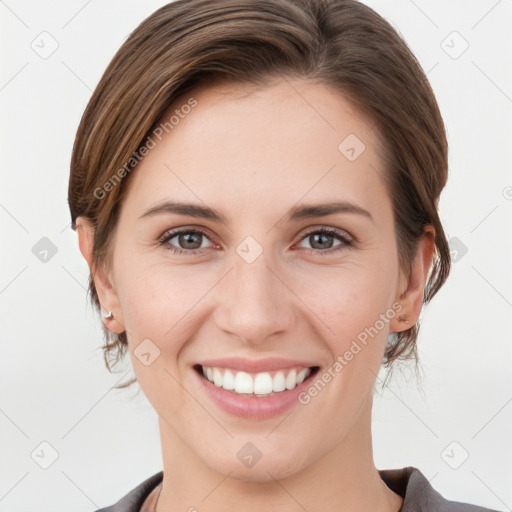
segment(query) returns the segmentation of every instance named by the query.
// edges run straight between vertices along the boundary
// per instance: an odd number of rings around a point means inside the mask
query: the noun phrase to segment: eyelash
[[[353,240],[345,236],[344,232],[334,229],[335,228],[322,227],[307,233],[299,240],[302,241],[315,234],[321,234],[331,236],[342,242],[343,243],[335,247],[324,250],[316,249],[304,249],[309,253],[324,255],[328,255],[353,245]],[[197,234],[202,235],[208,238],[207,233],[197,229],[183,229],[181,230],[172,230],[165,233],[158,241],[159,245],[163,246],[166,245],[166,249],[171,251],[175,254],[184,254],[193,255],[198,254],[206,248],[188,249],[183,249],[178,247],[170,246],[169,241],[181,234]]]

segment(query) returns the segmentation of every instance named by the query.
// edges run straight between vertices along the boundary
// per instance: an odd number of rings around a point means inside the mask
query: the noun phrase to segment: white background
[[[101,350],[102,338],[99,321],[86,301],[88,270],[78,250],[76,233],[71,230],[66,196],[72,144],[82,112],[109,61],[131,31],[165,1],[75,0],[65,1],[7,0],[0,2],[2,57],[0,87],[2,160],[1,165],[0,218],[2,233],[0,271],[1,358],[0,415],[1,449],[0,512],[31,511],[88,511],[111,504],[162,467],[156,415],[137,385],[126,391],[111,390],[132,367],[120,367],[125,373],[110,375],[104,366]],[[419,468],[441,494],[447,498],[507,511],[512,508],[512,349],[510,327],[512,315],[511,238],[512,189],[511,154],[512,97],[511,40],[512,0],[367,1],[400,31],[428,73],[446,123],[450,146],[450,176],[440,204],[441,216],[458,257],[447,284],[424,311],[419,344],[424,378],[420,392],[413,380],[407,380],[410,369],[398,374],[386,391],[375,396],[374,421],[375,458],[378,469],[411,466]],[[51,240],[57,252],[44,263],[31,250],[44,236]],[[30,46],[47,37],[45,47],[51,48],[50,36],[39,36],[45,30],[59,45],[50,57],[43,59]],[[47,470],[39,467],[52,453],[45,440],[59,455]],[[470,456],[457,470],[449,467],[461,461],[466,451]],[[454,58],[468,41],[467,51]],[[460,257],[462,243],[468,252]]]

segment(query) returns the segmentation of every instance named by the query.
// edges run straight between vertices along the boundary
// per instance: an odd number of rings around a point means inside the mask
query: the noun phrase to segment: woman
[[[353,0],[216,0],[178,0],[156,11],[133,32],[108,66],[84,113],[73,149],[69,193],[72,221],[91,272],[90,291],[94,304],[102,313],[106,336],[105,359],[107,366],[129,352],[138,383],[158,414],[164,467],[106,511],[236,510],[479,511],[486,509],[444,500],[416,467],[378,471],[373,463],[371,429],[372,393],[380,366],[416,356],[417,323],[423,304],[431,300],[449,275],[450,253],[436,207],[447,178],[447,146],[443,122],[429,83],[415,58],[391,26],[372,10]]]

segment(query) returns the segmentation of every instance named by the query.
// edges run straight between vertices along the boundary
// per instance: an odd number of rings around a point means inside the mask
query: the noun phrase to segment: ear
[[[104,265],[98,265],[94,258],[94,227],[88,218],[82,217],[78,217],[76,221],[78,240],[80,251],[87,262],[96,290],[101,305],[102,319],[108,329],[113,332],[118,334],[125,331],[124,322],[118,297],[114,286],[109,275]],[[112,317],[104,317],[108,312],[112,313]]]
[[[390,332],[398,332],[406,330],[412,327],[418,320],[423,303],[424,290],[433,258],[435,249],[435,230],[432,225],[427,225],[422,235],[419,239],[412,267],[411,274],[407,281],[404,277],[405,289],[396,300],[401,304],[402,308],[399,313],[390,321]]]

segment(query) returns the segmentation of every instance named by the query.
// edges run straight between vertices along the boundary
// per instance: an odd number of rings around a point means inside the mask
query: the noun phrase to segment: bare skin
[[[371,430],[372,393],[389,333],[407,329],[417,321],[421,309],[423,290],[435,247],[431,236],[421,237],[410,277],[400,270],[391,201],[381,177],[385,171],[378,153],[379,136],[338,92],[312,81],[282,80],[269,87],[251,91],[227,85],[193,91],[197,105],[144,159],[131,175],[107,265],[96,265],[92,256],[93,232],[86,218],[78,218],[79,246],[91,269],[102,307],[115,315],[106,325],[115,333],[127,330],[132,366],[143,391],[158,414],[164,466],[164,479],[157,512],[197,510],[204,512],[233,510],[294,512],[339,511],[398,512],[403,499],[388,488],[380,478],[373,460]],[[295,404],[287,413],[263,420],[249,420],[226,413],[207,397],[192,366],[202,359],[232,356],[259,359],[269,356],[306,359],[326,372],[365,328],[375,325],[380,315],[394,307],[400,310],[307,405]],[[169,199],[210,207],[225,215],[225,223],[169,212],[140,218],[150,208]],[[298,220],[287,220],[286,213],[297,205],[326,203],[339,200],[359,206],[371,215],[345,212]],[[173,228],[202,230],[195,253],[177,236],[160,245],[161,235]],[[352,162],[337,147],[351,133],[365,143],[365,150]],[[159,348],[161,354],[147,367],[133,353],[145,338]],[[264,251],[249,264],[235,250],[250,235]],[[263,454],[253,467],[243,465],[236,454],[249,441]],[[329,234],[330,249],[315,242],[314,229],[331,227],[352,241],[351,245]],[[171,248],[180,248],[183,254],[174,254]]]

